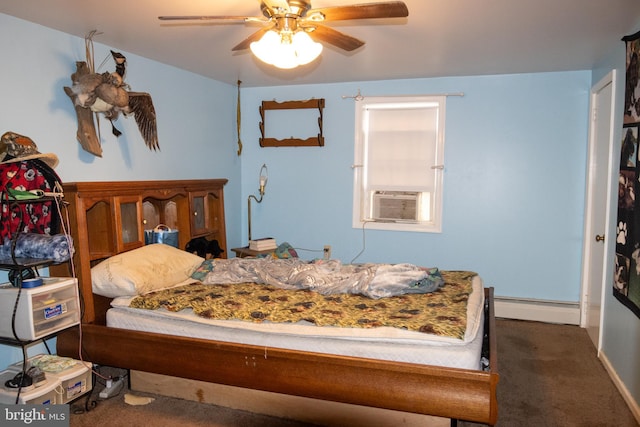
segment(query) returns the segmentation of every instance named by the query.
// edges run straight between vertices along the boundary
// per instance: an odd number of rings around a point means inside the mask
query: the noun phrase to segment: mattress
[[[464,339],[438,336],[426,333],[386,327],[374,328],[356,328],[320,327],[305,322],[291,323],[261,323],[208,319],[195,315],[190,309],[174,312],[163,309],[151,310],[139,309],[128,307],[132,297],[120,297],[112,300],[112,306],[107,312],[107,325],[116,328],[253,345],[264,347],[267,354],[269,348],[279,348],[365,358],[477,370],[481,369],[481,353],[483,340],[484,306],[483,282],[479,276],[474,276],[472,288],[467,307],[467,324]]]

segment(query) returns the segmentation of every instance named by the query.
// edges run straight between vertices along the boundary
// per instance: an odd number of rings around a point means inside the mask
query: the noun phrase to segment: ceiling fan
[[[324,23],[332,21],[408,17],[408,8],[403,1],[391,1],[319,8],[312,8],[309,0],[262,0],[261,5],[262,17],[232,16],[158,16],[162,21],[183,20],[236,21],[240,23],[263,23],[263,27],[232,48],[232,51],[240,51],[250,48],[257,57],[280,68],[291,68],[311,62],[319,55],[322,48],[321,41],[347,51],[352,51],[364,45],[363,41],[326,26]]]

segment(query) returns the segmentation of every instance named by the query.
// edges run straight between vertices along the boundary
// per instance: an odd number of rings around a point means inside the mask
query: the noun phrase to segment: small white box
[[[37,387],[32,386],[20,389],[20,393],[18,397],[18,389],[7,387],[5,383],[14,378],[17,372],[12,370],[0,371],[0,403],[5,404],[52,404],[50,405],[61,403],[57,401],[59,396],[58,393],[61,382],[58,378],[46,375],[47,379]],[[17,403],[16,398],[19,398]]]
[[[12,339],[18,338],[23,341],[30,341],[39,339],[79,323],[80,315],[77,279],[73,278],[43,278],[43,285],[36,287],[19,289],[8,283],[0,284],[0,336]],[[12,321],[15,326],[15,336],[12,325]],[[17,308],[16,302],[20,290]],[[14,308],[15,310],[15,323],[14,320]]]
[[[58,394],[56,400],[56,404],[65,404],[81,396],[87,392],[92,390],[92,363],[86,361],[82,362],[78,360],[50,355],[39,354],[28,359],[28,368],[36,366],[44,372],[47,380],[51,379],[58,380],[61,386],[57,391]],[[18,373],[22,371],[22,362],[18,362],[9,366],[8,370]],[[64,365],[57,363],[58,360],[66,362]],[[57,370],[66,366],[66,369]]]

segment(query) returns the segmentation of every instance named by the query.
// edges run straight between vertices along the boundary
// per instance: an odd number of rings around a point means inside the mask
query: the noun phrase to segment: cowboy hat
[[[12,132],[5,132],[0,138],[0,164],[4,164],[24,161],[34,159],[40,159],[52,168],[56,167],[59,161],[57,155],[50,153],[43,154],[38,151],[35,143],[31,138]]]

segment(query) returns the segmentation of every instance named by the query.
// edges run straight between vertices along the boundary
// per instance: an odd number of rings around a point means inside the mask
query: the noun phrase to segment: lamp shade
[[[309,63],[316,59],[321,53],[323,49],[322,44],[314,42],[306,32],[302,31],[297,31],[293,37],[293,44],[298,62],[299,65],[304,65]]]
[[[259,41],[251,43],[250,48],[253,53],[257,58],[266,63],[284,69],[290,69],[302,65],[310,63],[318,57],[322,51],[323,46],[313,41],[305,31],[297,31],[292,36],[290,32],[285,32],[279,33],[273,30],[269,30]]]

